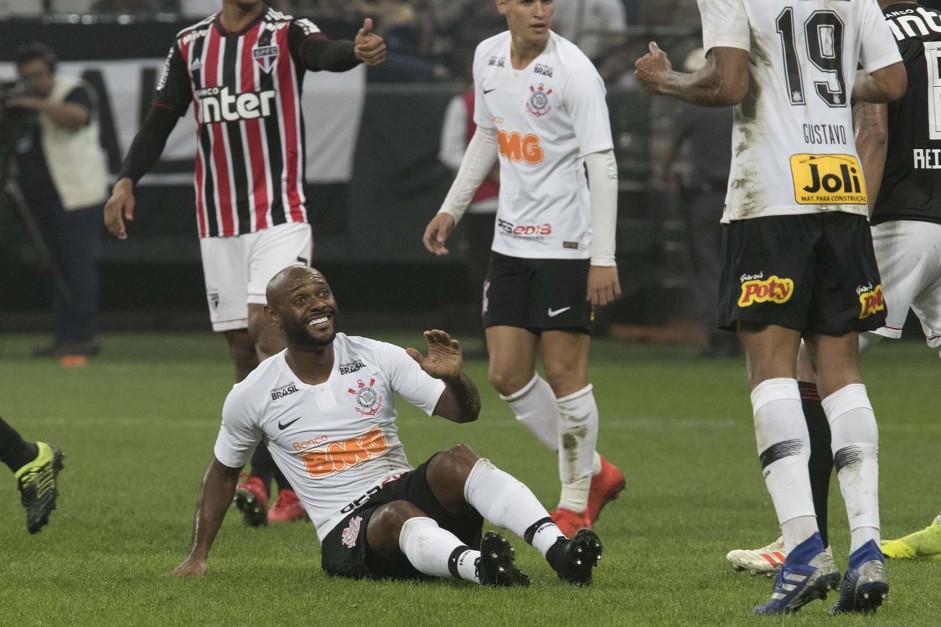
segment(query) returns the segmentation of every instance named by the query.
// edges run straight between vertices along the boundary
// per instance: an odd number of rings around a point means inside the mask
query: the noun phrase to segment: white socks
[[[452,577],[479,582],[476,566],[480,556],[479,551],[471,549],[462,543],[455,535],[439,526],[433,519],[425,517],[415,517],[409,519],[403,524],[399,538],[400,548],[414,568],[424,574],[437,577]]]
[[[556,399],[551,387],[543,378],[536,374],[524,387],[515,393],[501,398],[507,401],[519,421],[546,447],[559,452],[559,471],[562,488],[558,507],[580,512],[585,511],[592,476],[601,471],[600,457],[595,450],[598,433],[598,412],[591,385],[568,396]]]
[[[816,516],[813,503],[808,468],[810,449],[809,436],[802,409],[800,394],[796,380],[787,378],[776,378],[763,381],[751,393],[758,453],[767,488],[772,498],[783,534],[786,554],[817,531]]]
[[[562,534],[551,521],[548,513],[528,487],[507,473],[497,468],[488,459],[481,459],[476,462],[469,475],[464,487],[465,500],[471,505],[488,521],[495,525],[506,528],[526,540],[544,555]]]
[[[834,462],[846,507],[851,533],[851,553],[870,540],[880,542],[878,496],[878,431],[873,411],[863,384],[850,384],[831,394],[821,401],[830,426]]]
[[[518,421],[526,427],[544,446],[554,451],[558,450],[559,444],[559,410],[555,395],[550,385],[542,378],[537,373],[522,389],[508,396],[501,395],[502,399],[508,402]]]

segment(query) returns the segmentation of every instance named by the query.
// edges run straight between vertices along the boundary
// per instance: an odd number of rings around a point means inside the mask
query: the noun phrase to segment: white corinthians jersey
[[[588,58],[574,44],[552,32],[545,50],[523,70],[512,68],[509,31],[482,41],[476,49],[473,70],[475,81],[475,123],[480,127],[496,129],[499,141],[500,187],[497,220],[492,250],[505,255],[527,258],[588,259],[592,235],[588,188],[583,159],[585,155],[611,149],[613,145],[603,82]]]
[[[731,47],[749,51],[750,88],[744,100],[734,108],[733,157],[723,222],[766,216],[834,211],[867,215],[867,191],[854,141],[850,99],[858,62],[869,73],[902,60],[876,0],[698,0],[702,16],[704,49]]]
[[[383,483],[411,469],[397,433],[393,392],[431,415],[444,389],[444,383],[427,375],[402,348],[387,343],[338,333],[333,345],[335,358],[332,373],[326,382],[316,385],[302,383],[288,366],[284,351],[264,361],[243,381],[234,386],[224,403],[222,425],[215,446],[215,457],[228,467],[241,467],[248,462],[256,445],[264,438],[274,459],[291,484],[314,524],[321,541],[344,514],[360,504]]]

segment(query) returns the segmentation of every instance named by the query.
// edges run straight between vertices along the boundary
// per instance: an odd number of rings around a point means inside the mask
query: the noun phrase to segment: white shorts
[[[920,221],[902,220],[893,220],[872,227],[873,243],[883,285],[883,295],[887,311],[886,325],[873,332],[886,337],[896,339],[900,338],[910,307],[920,320],[928,345],[934,348],[941,346],[941,224]]]
[[[310,225],[305,223],[291,223],[278,225],[253,233],[229,237],[212,237],[200,239],[200,243],[209,312],[213,330],[217,332],[248,328],[248,304],[266,304],[265,292],[267,284],[276,273],[290,265],[310,265],[312,253],[312,237]]]

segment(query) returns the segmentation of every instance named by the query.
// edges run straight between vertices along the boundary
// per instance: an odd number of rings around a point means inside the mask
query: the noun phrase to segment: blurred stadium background
[[[459,332],[473,332],[478,325],[463,278],[465,258],[459,241],[452,256],[438,260],[426,254],[420,242],[421,232],[446,192],[452,174],[437,161],[439,131],[448,99],[464,89],[466,59],[480,39],[505,28],[491,0],[384,0],[380,2],[340,2],[336,0],[272,0],[268,3],[292,14],[310,17],[332,38],[352,37],[366,14],[374,17],[391,50],[388,64],[341,75],[308,74],[305,84],[308,143],[308,208],[315,231],[315,263],[339,286],[357,286],[342,291],[345,314],[375,315],[408,314],[410,321],[444,325]],[[627,298],[602,314],[602,330],[612,324],[647,325],[689,321],[691,313],[687,233],[675,195],[665,190],[661,172],[675,101],[649,98],[633,83],[633,62],[654,38],[678,61],[699,44],[699,18],[695,0],[609,0],[622,3],[624,24],[605,34],[587,29],[587,17],[578,14],[569,38],[596,37],[594,58],[607,84],[620,173],[619,262]],[[149,104],[151,93],[174,33],[221,7],[221,0],[0,0],[0,81],[16,78],[11,54],[21,42],[42,41],[57,50],[61,73],[82,75],[102,96],[102,140],[113,176]],[[208,328],[192,200],[193,123],[190,112],[176,129],[157,168],[140,182],[137,216],[127,243],[107,238],[103,267],[103,331]],[[8,197],[0,198],[0,291],[4,296],[0,332],[50,329],[37,256]]]

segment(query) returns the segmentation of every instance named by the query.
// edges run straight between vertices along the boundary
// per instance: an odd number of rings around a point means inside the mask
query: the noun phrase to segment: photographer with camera
[[[23,216],[35,239],[43,255],[50,279],[49,288],[55,323],[55,340],[53,345],[34,351],[36,357],[85,357],[97,354],[99,348],[96,341],[100,284],[99,260],[101,253],[103,228],[100,211],[107,197],[107,173],[104,154],[99,142],[98,97],[92,87],[80,78],[56,74],[56,58],[53,50],[40,42],[27,43],[17,49],[14,56],[21,87],[3,100],[7,115],[27,111],[29,123],[22,124],[14,145],[16,167],[14,173],[27,209]]]

